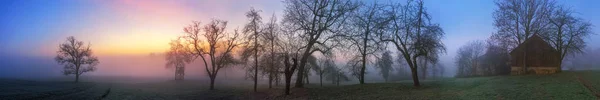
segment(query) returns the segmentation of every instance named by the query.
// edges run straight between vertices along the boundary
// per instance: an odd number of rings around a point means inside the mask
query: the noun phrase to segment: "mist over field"
[[[188,0],[184,1],[150,0],[63,0],[59,1],[39,0],[15,1],[0,1],[0,100],[308,100],[397,100],[410,99],[489,100],[498,99],[587,100],[600,99],[600,17],[600,0],[579,0],[575,1],[553,0],[385,0]]]

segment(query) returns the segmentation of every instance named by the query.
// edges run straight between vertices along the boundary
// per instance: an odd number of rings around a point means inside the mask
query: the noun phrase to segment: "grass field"
[[[370,83],[362,85],[357,84],[351,85],[335,86],[327,82],[325,87],[321,87],[314,83],[306,86],[308,88],[294,88],[291,96],[284,96],[281,86],[271,89],[266,89],[267,86],[261,85],[258,92],[253,92],[250,84],[238,82],[222,83],[216,85],[216,90],[209,90],[204,81],[170,81],[139,83],[113,83],[91,82],[71,83],[73,82],[56,82],[34,81],[7,79],[0,79],[0,100],[40,99],[45,100],[63,100],[67,99],[88,100],[96,100],[100,99],[113,100],[186,100],[190,99],[201,100],[235,100],[239,99],[243,100],[250,99],[254,100],[273,99],[313,99],[332,100],[355,99],[366,100],[389,99],[395,100],[402,99],[412,100],[427,99],[441,99],[448,100],[463,99],[480,100],[501,99],[505,100],[536,99],[541,99],[546,100],[550,99],[585,100],[594,100],[599,98],[595,96],[600,88],[600,71],[583,71],[571,72],[567,71],[558,74],[546,75],[502,76],[467,78],[450,78],[435,80],[424,80],[422,87],[417,88],[412,86],[412,81],[404,81],[385,83]]]
[[[456,99],[491,100],[492,99],[517,100],[523,99],[527,100],[536,99],[550,100],[548,99],[587,100],[599,99],[576,78],[580,75],[582,79],[589,81],[596,90],[600,89],[600,71],[579,71],[577,72],[566,72],[550,75],[536,75],[514,76],[498,76],[488,77],[466,78],[453,78],[424,82],[423,86],[418,88],[413,87],[411,81],[392,83],[371,83],[363,85],[351,85],[339,87],[327,87],[310,89],[309,99],[322,99],[326,100],[335,99],[366,99],[370,100],[377,99],[407,99],[411,100],[420,99],[445,99],[443,100]]]

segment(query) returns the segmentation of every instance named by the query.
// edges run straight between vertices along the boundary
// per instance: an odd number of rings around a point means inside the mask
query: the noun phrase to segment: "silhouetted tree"
[[[352,32],[349,32],[346,37],[349,43],[349,47],[356,51],[350,51],[353,52],[358,52],[356,56],[360,57],[360,63],[361,63],[360,67],[359,80],[360,84],[364,84],[365,73],[368,60],[369,56],[375,55],[376,53],[381,52],[385,48],[382,42],[377,38],[376,34],[380,34],[385,27],[389,21],[388,17],[384,16],[385,12],[384,11],[384,5],[379,4],[376,2],[371,4],[367,4],[361,3],[360,7],[353,13],[351,15],[349,22],[352,28]]]
[[[275,47],[279,41],[280,28],[277,23],[277,19],[274,13],[269,22],[264,25],[263,33],[262,38],[264,43],[262,44],[267,44],[270,46],[264,48],[269,49],[270,53],[266,56],[264,56],[270,59],[265,59],[267,63],[265,64],[268,66],[265,66],[266,71],[264,71],[268,74],[269,84],[269,88],[273,87],[272,86],[273,81],[275,81],[276,85],[279,83],[280,77],[280,69],[281,64],[277,63],[276,60],[276,49]]]
[[[511,48],[514,48],[525,41],[529,37],[534,34],[538,33],[542,33],[547,30],[549,25],[547,24],[548,20],[546,16],[549,14],[549,7],[555,2],[551,0],[498,0],[495,2],[498,8],[493,14],[494,18],[494,25],[497,30],[496,35],[501,38],[506,38],[507,42],[509,42]],[[527,53],[523,51],[523,69],[525,73],[528,66],[526,61],[527,57]],[[524,50],[526,50],[528,46],[524,44]]]
[[[488,66],[491,67],[492,72],[489,74],[494,75],[503,75],[510,74],[510,66],[507,62],[510,60],[509,55],[508,45],[499,38],[498,37],[497,39],[495,35],[492,35],[487,41],[486,51],[484,55],[485,55],[483,59],[484,66]]]
[[[254,55],[255,66],[253,66],[254,70],[254,91],[255,93],[257,88],[258,74],[258,67],[258,62],[259,54],[258,56],[259,50],[260,47],[262,49],[261,45],[258,40],[259,38],[262,34],[261,29],[260,27],[262,23],[262,19],[260,15],[259,14],[260,10],[255,10],[254,8],[250,8],[252,9],[246,13],[246,17],[247,17],[249,21],[245,26],[243,30],[243,33],[248,34],[248,41],[250,45],[248,46],[253,48],[252,53],[253,51]]]
[[[381,35],[381,40],[387,42],[392,43],[397,50],[401,53],[403,58],[405,59],[411,70],[414,83],[414,86],[418,87],[420,86],[417,69],[419,68],[416,60],[436,60],[433,58],[437,58],[437,54],[445,52],[445,48],[440,39],[444,36],[444,32],[438,24],[434,24],[430,22],[431,18],[429,14],[425,10],[423,4],[425,3],[421,0],[416,1],[409,0],[406,5],[397,4],[393,4],[390,8],[390,15],[391,21],[389,25],[389,29]]]
[[[353,58],[351,58],[347,61],[345,65],[347,65],[344,67],[348,68],[348,72],[351,73],[349,74],[360,80],[362,78],[361,75],[362,74],[361,69],[362,68],[361,65],[362,59],[359,59],[361,58],[357,56],[353,56]],[[368,74],[366,71],[364,74]]]
[[[551,5],[548,12],[547,16],[549,21],[548,21],[550,25],[549,30],[545,30],[548,32],[542,32],[546,34],[541,35],[551,46],[559,52],[560,65],[562,65],[562,61],[564,61],[565,56],[570,55],[576,53],[582,53],[586,45],[584,38],[586,38],[593,34],[592,29],[592,23],[587,22],[582,19],[572,15],[573,11],[568,8],[566,8],[561,5]]]
[[[240,34],[236,31],[232,33],[227,33],[225,30],[228,21],[213,19],[210,23],[205,25],[202,29],[204,30],[204,34],[201,34],[201,29],[200,22],[195,21],[190,25],[184,28],[184,32],[187,34],[181,37],[187,41],[186,47],[190,48],[190,53],[196,58],[200,57],[204,63],[205,69],[210,79],[210,90],[214,90],[214,82],[218,73],[220,69],[228,67],[242,62],[236,60],[232,55],[233,51],[237,46],[241,44],[238,38]]]
[[[344,71],[338,67],[337,66],[335,63],[331,63],[331,66],[327,66],[326,65],[325,70],[327,73],[325,75],[325,80],[333,82],[332,83],[332,84],[336,84],[338,86],[343,81],[350,81],[350,79],[346,76]]]
[[[167,63],[164,65],[168,68],[175,68],[175,80],[182,80],[184,79],[185,71],[185,64],[191,62],[193,58],[192,59],[193,56],[187,53],[189,52],[187,48],[181,43],[181,39],[179,38],[175,40],[173,40],[169,43],[170,45],[170,50],[165,53],[166,55],[165,60],[167,60]]]
[[[84,73],[86,72],[90,72],[96,70],[95,66],[99,63],[98,58],[92,55],[92,51],[89,44],[87,46],[81,41],[77,41],[73,36],[69,36],[71,37],[68,37],[66,43],[60,44],[59,47],[59,51],[57,51],[58,55],[54,58],[60,65],[64,65],[63,71],[64,75],[68,75],[73,74],[75,75],[75,82],[79,82],[79,76]]]
[[[296,58],[291,58],[292,54],[282,54],[283,58],[284,66],[285,66],[284,71],[286,84],[285,82],[285,94],[288,95],[290,94],[290,85],[292,76],[298,65],[298,60],[297,62]]]
[[[285,0],[284,3],[285,6],[283,22],[288,24],[291,29],[293,34],[295,34],[306,43],[301,45],[302,52],[299,61],[299,69],[305,69],[309,56],[315,52],[323,52],[331,50],[332,41],[338,36],[336,34],[342,34],[340,29],[345,28],[343,26],[348,14],[358,7],[356,3],[352,1],[346,0],[318,0],[314,1],[308,0]],[[296,79],[296,87],[303,87],[303,81],[301,77]],[[304,70],[299,70],[297,76],[302,77],[306,74]]]
[[[377,67],[380,71],[381,76],[384,78],[385,82],[389,82],[388,81],[389,78],[388,78],[390,71],[394,70],[393,69],[392,65],[393,63],[393,59],[391,55],[391,52],[389,51],[387,51],[383,53],[380,59],[378,59],[376,63],[377,65]]]
[[[332,68],[336,66],[334,60],[333,61],[334,56],[331,54],[326,55],[324,56],[326,57],[318,59],[318,65],[314,66],[313,67],[312,69],[318,74],[320,82],[320,86],[322,86],[323,82],[323,77],[325,77],[327,73],[328,74],[329,74],[331,69]]]
[[[485,48],[485,44],[481,41],[472,41],[462,46],[458,49],[457,54],[455,58],[457,62],[455,62],[458,67],[457,77],[467,77],[476,75],[477,69],[476,67],[480,66],[480,61],[482,58],[481,56],[483,55]]]
[[[296,37],[293,29],[288,25],[290,24],[282,23],[281,30],[282,34],[279,36],[281,40],[276,46],[277,48],[277,54],[278,60],[275,60],[283,63],[284,67],[283,71],[285,80],[285,94],[288,95],[290,94],[290,87],[292,76],[297,69],[298,67],[298,63],[299,53],[302,49],[301,50],[302,41],[299,41],[300,39]]]

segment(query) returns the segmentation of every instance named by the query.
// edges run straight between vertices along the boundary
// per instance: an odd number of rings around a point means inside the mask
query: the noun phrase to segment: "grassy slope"
[[[373,83],[362,85],[351,85],[339,87],[310,88],[309,99],[397,99],[475,99],[479,100],[496,99],[506,99],[510,100],[519,99],[564,99],[583,100],[596,99],[596,97],[577,80],[576,75],[580,75],[594,84],[596,89],[600,89],[600,78],[596,77],[600,75],[599,71],[593,72],[588,71],[586,72],[566,72],[550,75],[537,75],[515,76],[499,76],[489,77],[467,78],[456,78],[424,82],[423,87],[418,88],[412,87],[412,82],[386,83]]]

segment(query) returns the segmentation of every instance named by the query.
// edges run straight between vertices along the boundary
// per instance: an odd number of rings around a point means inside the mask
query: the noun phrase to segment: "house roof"
[[[531,47],[532,45],[545,46],[551,48],[552,52],[559,52],[555,50],[557,49],[555,49],[549,44],[538,35],[537,34],[533,34],[531,37],[527,38],[524,42],[520,44],[510,52],[511,56],[515,51],[525,49],[523,48],[526,43],[527,45]]]

